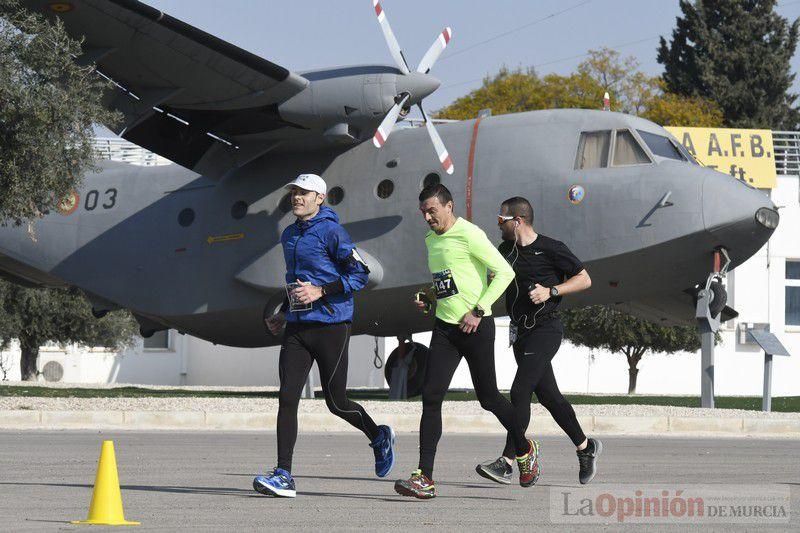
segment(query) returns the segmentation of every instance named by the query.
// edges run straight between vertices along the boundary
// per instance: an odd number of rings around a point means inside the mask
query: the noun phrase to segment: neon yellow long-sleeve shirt
[[[491,306],[503,293],[514,277],[513,269],[489,240],[482,229],[459,217],[453,226],[442,235],[430,231],[426,236],[426,244],[428,252],[428,265],[432,274],[437,295],[436,317],[448,323],[457,324],[465,314],[473,309],[477,303],[485,312],[486,316],[491,315]],[[495,274],[491,283],[487,283],[487,268]]]

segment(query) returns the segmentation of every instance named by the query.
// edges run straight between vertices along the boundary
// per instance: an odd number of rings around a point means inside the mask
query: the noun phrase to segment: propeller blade
[[[383,146],[391,133],[400,113],[402,108],[411,96],[407,95],[402,98],[403,99],[394,105],[386,115],[373,136],[373,143],[375,147],[379,148]]]
[[[433,144],[438,158],[445,172],[449,175],[453,174],[454,170],[454,166],[447,150],[432,122],[426,115],[421,105],[418,105],[425,121],[426,128]]]
[[[404,74],[408,74],[410,70],[397,40],[396,39],[386,16],[379,1],[380,0],[373,0],[373,5],[378,21],[380,24],[391,54],[395,61],[398,67]]]
[[[452,28],[446,27],[437,37],[420,62],[417,68],[417,72],[427,74],[435,63],[440,55],[448,44],[452,37]]]

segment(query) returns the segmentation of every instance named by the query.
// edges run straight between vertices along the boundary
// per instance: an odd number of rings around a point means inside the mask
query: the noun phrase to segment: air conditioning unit
[[[55,361],[48,361],[42,369],[41,374],[46,382],[58,382],[62,380],[64,372],[63,366],[59,362]]]
[[[750,346],[758,346],[754,340],[747,335],[748,331],[755,330],[769,331],[769,323],[740,322],[738,323],[737,340],[738,344]]]

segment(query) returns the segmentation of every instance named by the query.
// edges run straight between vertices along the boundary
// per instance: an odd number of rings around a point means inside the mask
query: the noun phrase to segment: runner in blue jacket
[[[314,174],[302,174],[285,188],[291,190],[292,210],[297,220],[283,231],[281,240],[286,264],[287,299],[280,311],[264,321],[272,334],[279,335],[285,324],[279,362],[280,386],[277,426],[278,465],[270,474],[254,478],[254,490],[270,496],[295,497],[296,491],[291,472],[292,455],[297,436],[297,412],[302,390],[313,362],[317,362],[327,405],[330,411],[360,430],[368,437],[375,456],[375,472],[380,478],[388,475],[394,464],[394,431],[387,425],[377,426],[361,405],[349,400],[346,395],[348,349],[353,313],[353,293],[367,285],[369,271],[333,210],[322,205],[327,191],[325,180]]]

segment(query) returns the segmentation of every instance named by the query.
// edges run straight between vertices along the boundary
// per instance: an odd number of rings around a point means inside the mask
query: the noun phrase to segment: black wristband
[[[338,294],[344,292],[343,282],[340,278],[335,281],[325,284],[322,286],[325,295],[333,295]]]

